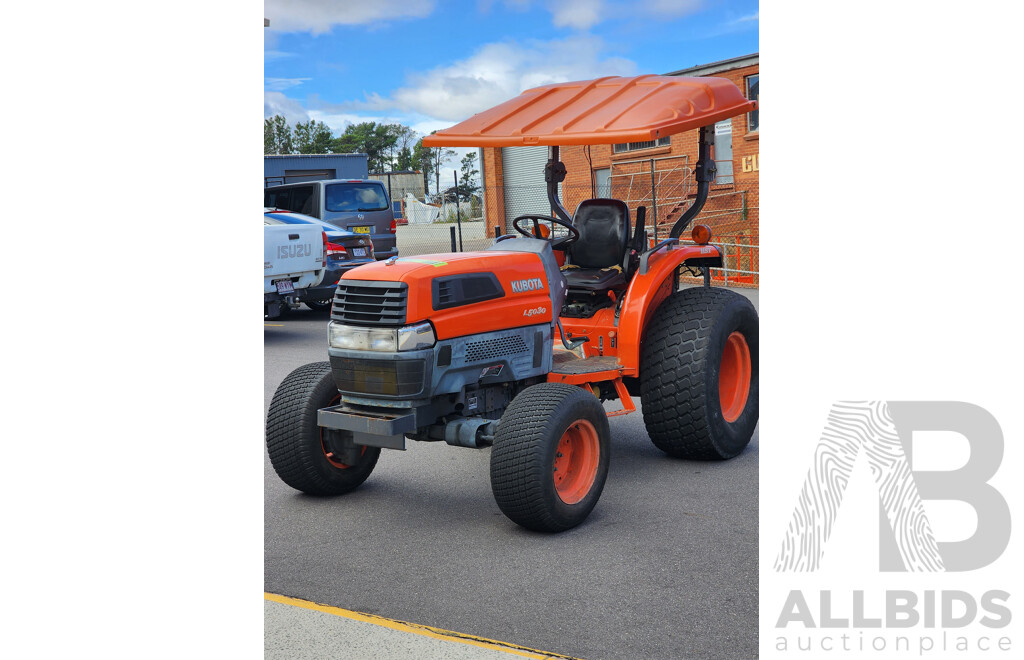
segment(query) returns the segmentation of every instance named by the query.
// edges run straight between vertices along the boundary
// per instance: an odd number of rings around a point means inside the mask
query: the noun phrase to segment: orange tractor
[[[716,171],[711,153],[714,123],[755,109],[734,84],[724,79],[643,76],[606,78],[538,87],[424,140],[424,146],[549,146],[544,174],[552,216],[519,216],[512,223],[518,235],[503,235],[484,251],[393,258],[348,271],[338,283],[329,323],[329,361],[303,365],[284,379],[272,399],[267,420],[267,446],[274,469],[287,485],[313,495],[339,495],[358,487],[374,469],[382,448],[403,450],[408,439],[475,448],[491,446],[490,479],[497,506],[514,522],[531,529],[553,532],[574,528],[588,516],[601,495],[609,468],[610,417],[636,411],[631,396],[640,395],[646,428],[654,444],[670,456],[693,459],[727,459],[740,453],[750,441],[758,419],[758,316],[750,301],[734,292],[710,287],[710,269],[723,267],[723,250],[712,243],[710,229],[697,224],[688,245],[678,239],[703,206]],[[643,206],[634,213],[619,199],[588,199],[570,215],[558,199],[558,186],[567,173],[559,157],[559,146],[651,140],[694,128],[700,131],[696,198],[662,242],[652,246],[646,237]],[[678,290],[683,270],[703,276],[704,285]],[[601,402],[618,399],[609,412]]]

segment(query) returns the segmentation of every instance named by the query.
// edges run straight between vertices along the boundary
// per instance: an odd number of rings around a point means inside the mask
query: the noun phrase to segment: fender
[[[675,284],[674,274],[677,267],[688,263],[697,266],[722,266],[722,250],[714,245],[679,245],[668,240],[643,255],[641,266],[628,287],[619,320],[619,333],[620,343],[618,357],[620,364],[633,373],[639,373],[642,338],[646,326],[658,307],[673,291]]]

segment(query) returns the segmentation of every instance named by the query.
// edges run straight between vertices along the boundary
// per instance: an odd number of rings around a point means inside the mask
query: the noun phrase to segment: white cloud
[[[550,13],[554,27],[574,29],[585,31],[598,24],[609,21],[633,21],[637,19],[672,20],[698,12],[708,4],[706,0],[616,0],[612,2],[605,0],[500,0],[501,5],[508,11],[524,12],[538,6]],[[487,15],[499,0],[477,0],[478,11]]]
[[[694,13],[701,9],[704,3],[703,0],[641,0],[640,4],[645,13],[658,18],[677,18]]]
[[[574,2],[557,1],[548,3],[548,7],[552,14],[552,21],[555,27],[569,27],[582,30],[586,30],[606,19],[604,13],[606,8],[603,0],[578,0]]]
[[[297,122],[306,122],[310,117],[302,104],[295,100],[287,97],[282,93],[278,91],[264,91],[264,114],[265,118],[280,114],[284,116],[289,124],[292,125]]]
[[[266,62],[295,57],[295,53],[273,50],[264,50],[264,61]]]
[[[348,125],[367,122],[371,122],[387,124],[392,123],[403,123],[395,119],[383,116],[365,115],[361,114],[325,112],[321,110],[311,109],[308,112],[311,119],[322,122],[329,126],[336,136],[342,134]]]
[[[334,25],[355,25],[413,18],[422,18],[431,14],[435,8],[436,0],[372,0],[368,2],[352,2],[348,0],[265,0],[264,16],[270,19],[269,30],[285,32],[309,32],[315,35],[330,31]]]
[[[415,113],[441,120],[460,121],[480,111],[516,96],[523,90],[545,84],[592,78],[607,75],[633,75],[637,66],[630,60],[618,57],[601,57],[605,44],[600,38],[586,34],[556,41],[519,43],[512,41],[486,44],[470,57],[426,72],[409,76],[407,85],[396,90],[387,98],[376,95],[369,96],[365,101],[340,104],[336,109],[343,112],[357,110],[396,110],[402,114]]]
[[[420,135],[429,135],[430,133],[448,128],[458,122],[450,120],[441,120],[434,118],[417,119],[408,125]]]
[[[264,86],[265,90],[276,91],[282,91],[299,85],[306,81],[311,80],[311,78],[274,78],[268,77],[264,79]]]
[[[699,35],[699,38],[707,39],[711,39],[730,34],[757,29],[759,21],[759,11],[752,14],[746,15],[731,19]]]

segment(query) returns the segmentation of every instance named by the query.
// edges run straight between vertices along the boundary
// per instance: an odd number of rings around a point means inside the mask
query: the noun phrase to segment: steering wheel
[[[542,215],[536,215],[528,214],[516,217],[512,222],[513,228],[522,235],[529,238],[539,238],[543,240],[540,222],[552,222],[561,226],[569,231],[569,235],[561,238],[551,240],[549,239],[552,249],[563,250],[577,241],[580,237],[580,232],[569,223],[564,221],[559,218]],[[520,224],[520,221],[533,220],[533,230],[524,229]]]

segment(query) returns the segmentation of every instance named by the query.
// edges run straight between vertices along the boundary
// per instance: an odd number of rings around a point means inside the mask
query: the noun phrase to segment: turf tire
[[[365,481],[376,465],[380,452],[379,448],[365,447],[357,463],[344,468],[338,467],[329,461],[321,442],[321,431],[317,423],[317,411],[334,403],[339,396],[328,361],[304,365],[290,373],[277,389],[271,402],[267,418],[266,437],[268,452],[273,467],[281,479],[291,487],[311,495],[339,495],[353,490]]]
[[[675,293],[660,305],[646,329],[642,352],[640,377],[643,418],[650,438],[658,448],[673,457],[704,460],[728,459],[740,453],[749,443],[758,420],[758,315],[749,300],[732,291],[702,287],[695,287]],[[741,334],[749,350],[750,362],[750,380],[745,404],[738,416],[731,422],[725,419],[719,394],[719,371],[725,346],[734,331]]]
[[[559,532],[577,526],[587,518],[599,499],[607,477],[610,449],[610,433],[606,414],[599,400],[590,392],[579,387],[556,383],[542,383],[527,388],[514,399],[502,417],[497,430],[490,460],[490,477],[493,494],[500,509],[509,519],[528,529],[545,532]],[[592,483],[579,501],[567,505],[556,488],[554,469],[560,443],[570,427],[581,420],[587,422],[595,432],[598,451],[596,473]]]

